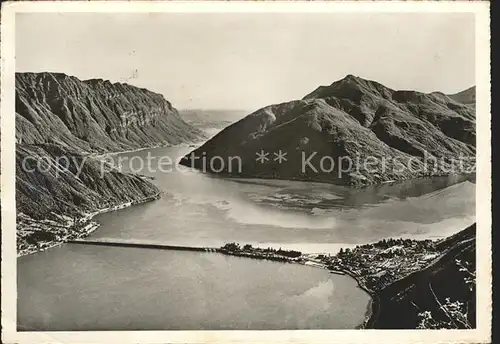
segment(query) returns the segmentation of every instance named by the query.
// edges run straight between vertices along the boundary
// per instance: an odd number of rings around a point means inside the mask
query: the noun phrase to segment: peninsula
[[[423,328],[475,328],[475,281],[470,278],[475,276],[475,237],[476,225],[474,224],[454,235],[440,240],[386,239],[371,244],[359,245],[351,249],[342,249],[336,254],[303,254],[298,251],[268,248],[256,248],[248,244],[241,246],[236,243],[228,243],[216,251],[224,254],[243,257],[309,265],[327,269],[333,273],[346,274],[357,280],[359,286],[373,297],[371,314],[360,327],[367,328],[388,329]],[[448,300],[458,305],[462,318],[451,320],[446,308]],[[449,283],[453,283],[456,288],[448,288]]]

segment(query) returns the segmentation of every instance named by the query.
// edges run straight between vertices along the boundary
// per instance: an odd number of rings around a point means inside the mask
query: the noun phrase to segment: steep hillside
[[[78,215],[118,204],[140,199],[158,194],[159,190],[149,182],[136,175],[122,173],[98,160],[86,158],[75,150],[54,145],[44,144],[40,145],[16,145],[16,191],[17,211],[36,219],[48,218],[53,214],[69,214]]]
[[[474,86],[455,94],[451,95],[449,95],[449,97],[458,102],[465,104],[469,104],[473,106],[475,105],[476,99],[476,91],[475,86]]]
[[[153,184],[139,176],[121,173],[100,161],[89,157],[89,153],[111,152],[169,144],[190,143],[203,137],[201,131],[183,121],[174,107],[159,94],[129,85],[96,79],[83,81],[60,73],[16,73],[16,185],[18,252],[24,254],[36,251],[73,238],[87,235],[99,225],[91,221],[92,214],[159,198],[160,191]]]
[[[374,312],[366,328],[389,329],[400,329],[415,328],[422,322],[423,317],[418,315],[429,311],[430,317],[425,328],[439,327],[460,328],[474,328],[476,323],[475,302],[475,263],[476,251],[475,242],[476,224],[444,240],[436,245],[437,249],[443,253],[439,258],[427,267],[391,284],[374,295]],[[455,316],[449,317],[446,310],[446,298],[450,298],[450,304],[458,301],[462,303],[461,312],[465,315],[463,319]],[[474,276],[472,284],[466,281],[470,276]],[[441,309],[441,305],[445,305],[445,309]]]
[[[177,144],[199,140],[202,135],[200,131],[183,121],[174,107],[159,94],[140,88],[125,84],[96,79],[82,81],[75,77],[59,73],[16,73],[16,138],[18,143],[27,144],[47,143],[71,147],[83,152],[102,152],[126,150],[169,144]]]
[[[437,174],[447,174],[441,171],[426,170],[422,161],[424,157],[446,159],[443,168],[453,159],[463,156],[475,156],[475,110],[469,106],[460,103],[441,93],[425,94],[413,91],[396,91],[375,82],[348,75],[347,77],[328,86],[321,86],[300,100],[268,106],[257,111],[228,127],[182,160],[182,164],[209,171],[242,176],[325,181],[346,184],[365,184]],[[226,165],[222,170],[220,164],[213,164],[214,168],[205,163],[214,157],[222,157]],[[229,158],[237,156],[241,158],[241,170],[229,163]],[[256,154],[262,150],[269,154],[266,161],[256,161]],[[286,161],[275,159],[280,150],[286,154]],[[192,155],[207,158],[196,160]],[[350,165],[346,158],[350,158]]]
[[[47,144],[34,145],[18,144],[16,148],[16,199],[17,221],[17,246],[19,256],[44,249],[73,238],[85,237],[100,225],[91,221],[93,214],[159,198],[160,192],[154,185],[138,176],[119,172],[103,162],[82,155],[75,150],[55,145]]]

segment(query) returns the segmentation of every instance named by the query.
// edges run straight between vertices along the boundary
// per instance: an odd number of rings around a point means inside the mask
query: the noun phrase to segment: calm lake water
[[[356,286],[356,282],[348,277],[331,274],[319,268],[225,256],[220,254],[76,245],[68,244],[36,255],[20,258],[19,319],[23,329],[64,330],[187,330],[333,328],[353,328],[363,321],[370,297]]]
[[[135,156],[141,156],[144,162],[150,153],[151,168],[140,169],[140,173],[155,177],[154,183],[166,193],[160,200],[119,211],[101,215],[97,219],[103,227],[93,235],[97,238],[118,238],[125,240],[167,243],[196,246],[219,246],[230,241],[265,245],[270,244],[294,248],[298,243],[304,251],[335,251],[339,244],[353,244],[364,243],[390,237],[441,237],[456,232],[475,221],[475,184],[470,181],[471,177],[459,176],[413,180],[395,184],[386,184],[360,189],[317,183],[251,179],[223,179],[209,176],[200,172],[180,167],[167,174],[157,169],[159,157],[167,157],[175,162],[193,148],[162,148],[120,155],[123,170],[138,169],[139,163]],[[162,167],[164,171],[170,169],[167,164]]]
[[[176,329],[272,329],[354,328],[363,321],[370,299],[350,277],[331,274],[321,269],[296,265],[229,257],[213,253],[200,253],[66,244],[44,252],[18,259],[18,321],[21,329],[63,330]],[[91,237],[97,238],[196,246],[218,246],[231,241],[300,250],[304,252],[336,252],[340,247],[370,242],[389,237],[438,238],[458,231],[475,221],[475,184],[466,177],[454,177],[423,179],[358,189],[316,183],[247,179],[219,179],[192,170],[165,172],[157,170],[157,159],[140,173],[156,177],[154,181],[165,193],[161,200],[102,215],[95,219],[103,225]],[[170,157],[174,162],[193,148],[161,148],[121,154],[123,171],[138,167],[138,159],[130,160],[133,156]]]

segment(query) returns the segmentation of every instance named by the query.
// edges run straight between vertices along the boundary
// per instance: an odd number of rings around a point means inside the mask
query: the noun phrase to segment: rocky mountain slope
[[[183,121],[174,107],[160,95],[144,89],[121,83],[112,83],[106,80],[96,79],[82,81],[75,77],[59,73],[16,73],[16,138],[19,143],[27,144],[46,143],[72,147],[82,152],[103,152],[127,150],[169,144],[177,144],[201,139],[202,133],[197,129]]]
[[[85,237],[100,226],[91,220],[95,214],[160,198],[160,190],[142,177],[135,175],[122,173],[104,162],[84,155],[72,148],[50,144],[40,144],[34,145],[16,144],[16,200],[17,222],[17,241],[18,255],[24,255],[48,248],[71,239]]]
[[[119,204],[156,195],[160,192],[153,184],[136,175],[122,173],[102,161],[94,159],[87,159],[75,150],[49,144],[41,144],[39,145],[18,145],[16,149],[16,192],[17,210],[35,219],[42,219],[49,218],[55,214],[78,215]]]
[[[474,106],[476,101],[476,93],[475,86],[474,86],[455,94],[451,95],[449,95],[449,97],[456,101],[464,104],[468,104]]]
[[[437,244],[437,249],[443,253],[438,259],[425,268],[395,282],[378,292],[374,296],[373,314],[366,327],[381,329],[403,329],[414,328],[422,324],[422,320],[426,319],[424,328],[442,327],[455,328],[475,328],[476,321],[475,290],[476,225],[475,224]],[[454,308],[446,306],[457,301],[461,302],[460,312],[452,312]],[[422,317],[423,312],[429,312],[429,317]],[[456,316],[460,313],[464,316]],[[445,301],[449,298],[450,302]]]
[[[395,91],[376,82],[349,75],[343,79],[326,86],[319,87],[302,99],[268,106],[258,110],[228,127],[182,160],[182,164],[209,171],[238,176],[308,180],[360,185],[444,173],[426,170],[423,158],[445,158],[444,166],[448,167],[451,160],[462,156],[473,157],[475,153],[475,109],[438,92],[427,94],[411,91]],[[202,164],[217,156],[225,160],[224,168],[219,164]],[[231,156],[241,158],[241,169],[228,163]],[[256,152],[268,153],[267,160],[256,161]],[[286,154],[286,161],[276,159],[280,151]],[[207,159],[196,159],[192,156],[203,157]]]
[[[90,157],[88,153],[101,153],[159,146],[167,144],[191,143],[203,137],[201,131],[183,121],[174,107],[160,95],[147,90],[124,84],[97,79],[82,81],[74,77],[59,73],[16,73],[16,189],[18,240],[19,254],[34,252],[70,238],[85,236],[99,225],[89,222],[94,213],[159,198],[160,190],[150,182],[136,175],[122,173],[101,161]]]

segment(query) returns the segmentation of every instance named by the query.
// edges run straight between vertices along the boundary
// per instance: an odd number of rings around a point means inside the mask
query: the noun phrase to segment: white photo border
[[[1,22],[1,211],[2,256],[1,267],[2,342],[7,343],[254,343],[357,343],[379,342],[386,343],[491,343],[491,167],[490,48],[489,1],[336,1],[328,2],[294,1],[288,2],[242,1],[189,1],[185,2],[169,1],[112,1],[16,2],[2,3]],[[16,270],[15,144],[15,15],[22,12],[77,12],[138,13],[142,12],[189,13],[247,12],[258,13],[279,12],[314,13],[340,12],[351,13],[382,13],[422,12],[449,13],[454,12],[475,13],[476,71],[477,182],[476,190],[477,248],[477,328],[472,330],[304,330],[282,331],[86,331],[64,332],[17,332],[16,303],[17,299]]]

